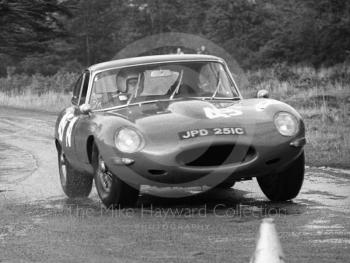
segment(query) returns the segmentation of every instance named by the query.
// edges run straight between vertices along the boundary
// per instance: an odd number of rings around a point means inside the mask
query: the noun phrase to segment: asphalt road
[[[267,201],[259,189],[255,181],[237,183],[233,189],[225,191],[217,191],[193,197],[171,200],[152,197],[146,190],[140,197],[137,208],[125,210],[106,211],[101,204],[94,190],[89,199],[73,200],[67,199],[60,188],[53,137],[55,115],[37,112],[0,108],[0,262],[248,262],[254,251],[256,239],[261,219],[265,217],[274,217],[287,262],[350,262],[350,171],[308,167],[304,185],[300,195],[293,202],[273,203]]]

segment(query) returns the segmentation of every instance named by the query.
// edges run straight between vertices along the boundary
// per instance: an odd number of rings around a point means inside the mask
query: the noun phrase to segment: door
[[[89,83],[90,75],[89,71],[85,71],[79,78],[75,85],[73,89],[72,106],[68,108],[62,117],[58,129],[59,139],[65,155],[69,161],[76,169],[80,170],[79,159],[80,159],[76,154],[80,152],[76,146],[76,140],[85,134],[79,127],[80,120],[90,117],[81,113],[78,107],[85,103]]]

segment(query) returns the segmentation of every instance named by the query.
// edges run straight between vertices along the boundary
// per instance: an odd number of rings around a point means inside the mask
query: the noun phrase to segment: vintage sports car
[[[221,58],[205,55],[161,55],[117,60],[91,66],[85,70],[76,83],[73,91],[72,106],[60,112],[55,129],[55,142],[58,154],[58,161],[61,184],[66,195],[70,197],[86,197],[91,192],[93,179],[102,202],[108,207],[123,207],[133,205],[137,200],[141,186],[192,188],[190,187],[231,188],[236,181],[249,180],[256,177],[261,189],[270,200],[277,201],[290,200],[297,196],[302,186],[304,174],[304,162],[305,128],[300,115],[291,106],[275,100],[269,99],[267,91],[259,91],[255,99],[243,99],[233,78],[226,64]]]

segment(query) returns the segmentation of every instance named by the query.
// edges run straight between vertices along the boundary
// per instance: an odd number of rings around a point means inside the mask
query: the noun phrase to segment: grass
[[[246,73],[251,86],[247,88],[242,87],[241,91],[245,98],[255,97],[257,91],[261,89],[269,90],[271,98],[286,102],[298,110],[305,120],[308,144],[305,148],[308,165],[317,166],[328,166],[350,168],[350,67],[341,64],[331,68],[325,68],[317,70],[311,67],[288,67],[283,63],[274,67]],[[76,77],[74,74],[59,73],[52,77],[34,76],[15,76],[10,80],[0,78],[0,105],[28,109],[36,109],[57,112],[69,105],[71,95],[66,92]]]
[[[45,76],[37,74],[31,76],[20,74],[22,75],[15,75],[10,78],[0,78],[0,105],[10,107],[40,110],[54,112],[58,112],[69,105],[71,96],[70,91],[78,76],[77,74],[71,73],[59,72],[52,76]]]
[[[53,112],[58,112],[70,105],[71,94],[58,93],[50,91],[43,94],[39,96],[39,95],[28,92],[19,95],[15,94],[10,95],[2,92],[0,92],[0,105],[8,107],[12,107],[26,109],[32,109]]]

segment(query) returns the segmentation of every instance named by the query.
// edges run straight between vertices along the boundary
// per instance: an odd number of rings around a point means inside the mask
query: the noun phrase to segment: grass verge
[[[0,92],[0,105],[7,107],[13,107],[23,109],[29,109],[46,111],[53,112],[58,112],[70,105],[71,94],[58,93],[50,91],[39,96],[39,95],[29,92],[19,95],[13,94],[9,95],[5,93]]]

